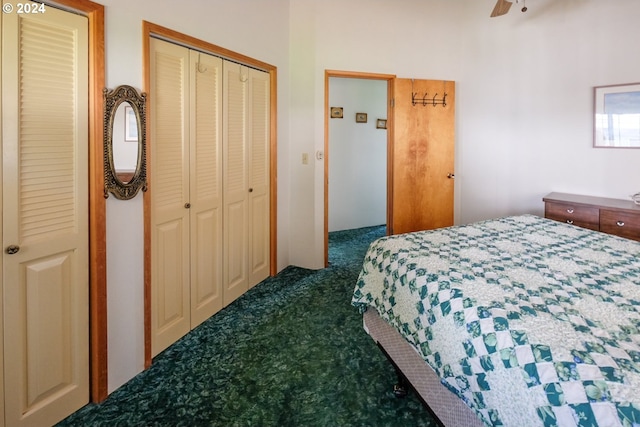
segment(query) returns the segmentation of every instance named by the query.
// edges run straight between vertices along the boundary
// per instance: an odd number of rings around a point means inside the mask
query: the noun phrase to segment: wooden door
[[[222,138],[222,59],[210,55],[190,50],[190,102],[191,106],[190,127],[190,178],[189,182],[190,194],[190,255],[191,328],[194,328],[222,308]]]
[[[223,150],[224,221],[223,288],[223,298],[225,307],[248,290],[248,201],[249,187],[247,171],[248,165],[247,153],[248,149],[246,127],[246,120],[248,108],[248,94],[249,68],[230,61],[224,61],[223,102],[224,119],[223,130],[223,137],[224,141]]]
[[[392,217],[390,228],[392,234],[439,228],[453,225],[455,120],[455,82],[449,81],[395,79],[394,87],[393,130]],[[432,99],[441,99],[446,93],[446,105],[437,104],[433,105]],[[412,93],[419,101],[414,105],[412,101]]]
[[[189,52],[186,48],[156,39],[150,39],[150,94],[151,128],[149,158],[150,165],[149,178],[151,185],[151,253],[152,355],[156,355],[184,335],[190,330],[190,311],[189,216],[189,140],[188,135],[189,101]]]
[[[2,17],[2,164],[2,228],[3,252],[2,283],[4,291],[4,330],[5,416],[7,425],[53,425],[89,402],[89,357],[88,183],[88,22],[86,17],[47,7],[46,13],[32,14],[5,13]],[[28,2],[30,8],[39,8],[40,4]]]
[[[269,151],[270,133],[270,77],[269,73],[249,68],[249,94],[248,131],[250,143],[250,149],[248,154],[249,190],[248,216],[249,256],[248,265],[249,269],[248,286],[251,288],[269,276],[270,256],[270,193],[269,189],[270,169]]]

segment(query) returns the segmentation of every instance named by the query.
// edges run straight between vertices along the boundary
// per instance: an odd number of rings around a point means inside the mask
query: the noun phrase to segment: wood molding
[[[148,165],[153,162],[152,151],[149,147],[153,142],[151,136],[151,121],[149,118],[153,116],[151,103],[148,101],[150,96],[147,96],[147,118],[146,122],[147,148],[147,191],[143,193],[143,223],[144,227],[143,234],[143,276],[143,318],[144,324],[143,328],[144,332],[144,368],[147,369],[151,366],[152,360],[152,353],[151,338],[152,334],[151,319],[151,212],[152,170]],[[143,21],[142,41],[143,49],[143,84],[142,91],[148,94],[151,85],[150,78],[150,40],[151,30],[147,22]]]
[[[92,137],[90,157],[93,168],[91,175],[93,182],[90,186],[91,192],[90,222],[91,228],[91,260],[90,269],[92,277],[91,281],[92,285],[90,293],[91,304],[91,389],[92,401],[97,402],[103,401],[108,396],[108,336],[107,313],[107,290],[106,219],[106,201],[103,195],[104,184],[103,157],[103,123],[104,109],[102,99],[102,92],[105,85],[105,47],[104,6],[92,3],[95,7],[89,16],[90,24],[90,43],[90,74],[94,80],[90,82],[91,91],[92,119]]]
[[[150,38],[154,37],[208,53],[266,71],[270,74],[270,211],[270,275],[277,275],[277,67],[213,44],[144,20],[142,25],[143,39],[143,91],[148,94],[151,86],[150,75]],[[152,189],[151,168],[147,167],[148,190],[144,194],[144,324],[145,368],[150,367],[152,362],[151,329],[151,197]],[[150,133],[151,120],[147,120],[147,146],[154,143]],[[151,164],[153,160],[150,149],[147,149],[147,163]],[[148,117],[153,117],[150,104],[147,113]]]
[[[270,72],[277,69],[275,66],[269,64],[230,50],[208,42],[147,21],[143,21],[143,33],[147,34],[147,38],[151,36],[155,36],[160,39],[185,46],[195,48],[217,56],[257,68]]]
[[[48,4],[78,13],[88,18],[89,30],[89,191],[89,228],[90,314],[90,379],[91,401],[96,402],[104,401],[108,394],[107,301],[106,258],[106,202],[103,196],[104,188],[103,159],[103,120],[104,112],[102,95],[105,84],[105,43],[104,6],[87,0],[57,0]]]
[[[394,97],[394,85],[395,75],[387,74],[346,71],[329,70],[325,70],[324,89],[324,253],[325,257],[324,262],[326,268],[329,264],[328,251],[328,241],[329,227],[328,223],[329,211],[329,128],[329,122],[330,118],[329,109],[329,78],[334,77],[377,80],[387,80],[387,227],[387,231],[389,235],[389,228],[392,223],[392,204],[393,152],[393,109],[391,105],[391,101]]]
[[[277,70],[275,67],[269,71],[270,75],[270,169],[270,275],[274,276],[278,273],[277,258],[277,166]]]

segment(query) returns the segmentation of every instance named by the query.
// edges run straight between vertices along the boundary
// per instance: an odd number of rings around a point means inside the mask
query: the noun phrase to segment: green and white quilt
[[[443,384],[467,403],[487,426],[525,427],[532,426],[640,426],[640,243],[529,215],[524,215],[435,230],[381,238],[372,243],[366,255],[351,303],[363,311],[369,306],[375,307],[383,319],[401,332],[440,377]]]

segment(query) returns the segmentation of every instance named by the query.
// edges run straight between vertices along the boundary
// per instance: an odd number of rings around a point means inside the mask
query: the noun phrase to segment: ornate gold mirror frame
[[[136,196],[140,189],[145,192],[147,188],[146,171],[146,93],[139,94],[135,88],[127,85],[121,85],[113,90],[103,89],[104,108],[104,197],[108,198],[110,192],[119,200],[128,200]],[[122,128],[126,129],[124,139],[131,144],[137,144],[137,159],[135,169],[127,173],[117,170],[114,158],[114,129],[117,110],[123,105],[131,108],[128,113],[132,117],[127,117],[126,107]],[[126,121],[135,118],[135,123]]]

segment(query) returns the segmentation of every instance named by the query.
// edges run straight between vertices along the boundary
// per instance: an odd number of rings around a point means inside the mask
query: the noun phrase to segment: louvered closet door
[[[270,77],[268,73],[249,68],[226,60],[224,66],[224,173],[224,285],[224,305],[228,304],[269,275],[269,133]]]
[[[190,194],[190,201],[191,305],[191,328],[195,327],[222,308],[222,125],[222,110],[221,106],[222,86],[222,59],[195,51],[190,51],[191,64],[190,68],[191,82],[190,99],[191,105]]]
[[[248,109],[248,89],[249,85],[248,68],[229,61],[224,61],[223,101],[225,114],[224,119],[223,132],[224,144],[223,148],[224,168],[223,175],[224,197],[224,266],[223,270],[224,296],[224,306],[228,305],[248,290],[248,229],[247,224],[249,212],[248,200],[249,190],[249,185],[247,173],[248,167],[248,150],[246,121]]]
[[[249,73],[249,139],[251,143],[249,153],[249,166],[248,170],[250,182],[248,224],[249,248],[249,287],[254,286],[269,276],[270,248],[270,217],[269,166],[270,118],[270,74],[250,68]]]
[[[190,330],[189,237],[189,210],[186,206],[189,201],[189,146],[188,142],[189,122],[189,49],[156,39],[150,39],[150,75],[151,79],[150,97],[152,117],[150,148],[151,222],[151,246],[152,354],[155,356]]]
[[[5,417],[7,425],[52,425],[88,402],[89,395],[88,332],[88,74],[88,21],[84,17],[47,7],[46,14],[3,14],[2,35],[2,175],[4,326]]]

